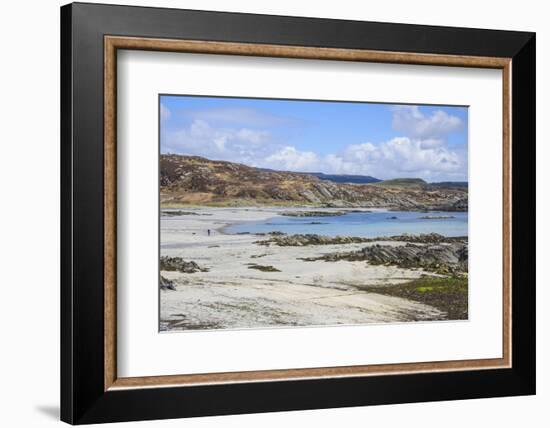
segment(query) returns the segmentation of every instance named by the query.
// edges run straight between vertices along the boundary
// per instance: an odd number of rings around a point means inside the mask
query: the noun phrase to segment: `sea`
[[[224,229],[225,233],[235,234],[242,233],[266,233],[275,231],[290,234],[315,234],[329,236],[337,236],[378,237],[406,234],[437,233],[448,237],[468,235],[468,212],[447,212],[389,211],[363,212],[349,212],[343,215],[335,216],[303,217],[279,216],[261,221],[252,221],[233,225]]]

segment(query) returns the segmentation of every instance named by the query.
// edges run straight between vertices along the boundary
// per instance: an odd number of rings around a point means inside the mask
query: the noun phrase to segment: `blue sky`
[[[162,95],[160,99],[161,127],[161,152],[203,156],[208,158],[242,163],[253,166],[296,171],[370,175],[383,179],[402,177],[419,177],[430,181],[467,180],[467,158],[468,112],[466,107],[424,106],[365,103],[182,96]]]

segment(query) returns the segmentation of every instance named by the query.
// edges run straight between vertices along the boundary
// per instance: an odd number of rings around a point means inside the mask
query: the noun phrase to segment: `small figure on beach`
[[[209,237],[211,233],[210,229],[209,228],[207,231],[208,235]]]

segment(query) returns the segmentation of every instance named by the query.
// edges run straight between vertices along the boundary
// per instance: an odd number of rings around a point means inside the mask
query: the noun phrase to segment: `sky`
[[[242,163],[250,166],[290,171],[369,175],[380,179],[403,178],[421,178],[427,181],[467,181],[468,107],[412,105],[346,102],[262,99],[161,95],[159,103],[160,113],[160,153],[195,155],[211,159]]]

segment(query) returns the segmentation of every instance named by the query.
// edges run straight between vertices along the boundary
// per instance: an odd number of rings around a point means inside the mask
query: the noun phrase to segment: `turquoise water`
[[[263,221],[242,223],[225,228],[225,233],[264,233],[277,231],[289,234],[316,234],[330,236],[349,236],[368,237],[389,236],[403,234],[438,233],[445,236],[468,236],[468,212],[431,212],[427,213],[406,211],[398,212],[351,212],[342,216],[324,217],[289,217],[279,216]],[[425,216],[451,216],[454,218],[438,219],[420,219]]]

